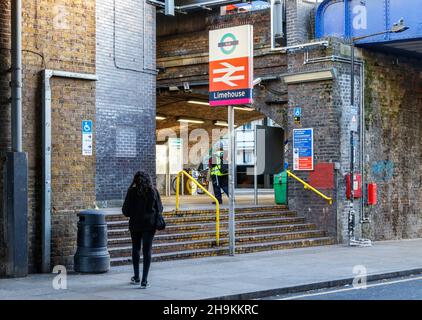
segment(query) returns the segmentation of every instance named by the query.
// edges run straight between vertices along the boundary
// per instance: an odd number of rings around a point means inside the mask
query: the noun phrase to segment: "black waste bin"
[[[88,210],[79,213],[78,231],[77,238],[77,251],[74,257],[74,271],[82,273],[103,273],[109,271],[110,267],[110,256],[107,247],[107,226],[104,212],[97,210]]]

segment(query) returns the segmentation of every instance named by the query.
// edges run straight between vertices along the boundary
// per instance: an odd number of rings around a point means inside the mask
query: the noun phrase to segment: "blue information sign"
[[[310,171],[314,170],[314,164],[313,157],[314,159],[313,138],[313,128],[309,129],[293,129],[293,160],[294,170],[301,171]]]

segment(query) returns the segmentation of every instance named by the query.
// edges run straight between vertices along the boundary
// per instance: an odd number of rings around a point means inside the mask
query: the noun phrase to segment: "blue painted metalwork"
[[[405,32],[396,34],[390,33],[365,39],[359,42],[359,44],[372,44],[410,40],[422,39],[422,0],[325,0],[319,6],[316,15],[316,37],[321,38],[331,36],[347,39],[351,37],[359,37],[381,32],[391,29],[394,23],[403,18],[406,26],[411,28]]]
[[[344,23],[344,30],[345,38],[349,39],[351,36],[350,11],[349,1],[344,1],[344,18],[345,16]]]

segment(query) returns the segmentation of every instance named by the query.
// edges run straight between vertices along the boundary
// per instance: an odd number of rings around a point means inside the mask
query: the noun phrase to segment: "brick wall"
[[[0,150],[6,150],[10,143],[10,138],[9,134],[10,128],[10,109],[7,101],[10,96],[9,88],[10,72],[6,71],[10,68],[10,50],[9,52],[10,44],[10,6],[9,1],[1,1],[0,4],[0,122],[3,124],[0,127]]]
[[[10,108],[7,100],[10,96],[9,84],[10,78],[10,73],[7,71],[10,67],[10,53],[8,49],[10,46],[10,6],[9,1],[0,1],[0,276],[5,273],[6,247],[5,222],[3,210],[3,166],[4,160],[2,151],[6,151],[10,144]]]
[[[317,5],[312,3],[301,1],[303,0],[286,0],[286,9],[287,31],[287,45],[290,46],[308,42],[314,38],[314,26],[313,22]]]
[[[365,228],[366,235],[376,240],[416,238],[422,238],[422,141],[422,67],[421,60],[404,58],[393,55],[369,52],[365,51],[366,71],[365,97],[366,123],[366,151],[367,157],[365,167],[369,182],[377,182],[379,204],[366,210],[373,223]]]
[[[159,84],[164,83],[166,84],[174,82],[208,80],[208,44],[209,30],[219,28],[234,26],[244,24],[252,24],[254,27],[254,43],[255,55],[261,55],[262,52],[267,52],[270,45],[270,18],[269,9],[248,13],[243,13],[234,15],[220,16],[219,10],[208,13],[204,16],[203,21],[196,21],[196,28],[192,27],[186,32],[179,26],[190,22],[190,17],[192,14],[176,20],[172,19],[161,20],[161,24],[166,24],[165,31],[165,35],[158,37],[157,48],[157,52],[158,66],[163,68],[158,77]],[[283,69],[283,58],[278,55],[269,55],[262,59],[257,58],[255,61],[255,70],[261,69],[263,74],[272,74],[279,72]],[[182,69],[177,61],[178,57],[184,60]],[[174,32],[170,34],[168,24],[172,24]],[[169,64],[170,57],[173,63]],[[159,34],[164,32],[159,30]]]
[[[333,98],[334,102],[338,107],[341,113],[341,117],[339,121],[340,129],[339,141],[340,143],[340,168],[337,179],[338,191],[338,198],[337,209],[338,215],[337,219],[338,223],[338,236],[340,241],[346,242],[348,238],[348,220],[350,209],[350,203],[346,198],[346,176],[350,171],[350,159],[351,155],[350,134],[350,126],[352,114],[351,111],[351,90],[350,61],[344,63],[335,63],[336,70],[335,89],[333,93]],[[356,64],[355,71],[355,105],[358,106],[361,102],[360,94],[361,90],[360,67]],[[355,226],[355,232],[356,238],[361,237],[360,212],[360,208],[362,199],[355,199],[354,204],[354,208],[356,211]],[[360,139],[358,134],[355,134],[355,169],[357,172],[360,165]],[[342,44],[334,43],[333,54],[337,56],[341,56]],[[350,53],[348,57],[350,59]]]
[[[328,39],[332,42],[329,48],[309,51],[308,62],[302,52],[289,54],[288,64],[290,73],[311,72],[325,70],[331,70],[334,76],[333,80],[313,82],[307,82],[288,86],[290,138],[295,127],[293,119],[293,108],[297,106],[302,107],[302,127],[314,128],[315,171],[310,173],[298,173],[306,181],[314,181],[316,175],[328,175],[322,170],[327,170],[327,165],[331,167],[329,174],[333,181],[324,181],[322,186],[317,188],[335,200],[334,205],[330,206],[326,201],[309,192],[303,190],[303,187],[292,181],[289,197],[292,206],[337,238],[339,242],[345,242],[348,238],[348,226],[349,204],[346,198],[346,175],[350,170],[350,124],[351,120],[350,97],[350,47],[344,45],[336,39]],[[360,79],[359,68],[357,64],[355,72],[355,104],[360,104]],[[355,200],[356,218],[355,237],[360,238],[359,213],[360,200]],[[359,136],[355,133],[355,145],[356,151],[355,168],[359,168]],[[292,145],[289,145],[289,162],[292,167]]]
[[[96,192],[98,204],[102,206],[115,206],[120,205],[135,172],[141,170],[148,171],[155,180],[155,84],[156,76],[155,71],[155,8],[141,0],[105,0],[97,2],[97,71],[99,78],[97,85],[97,166]]]
[[[23,149],[28,153],[29,165],[29,194],[28,239],[30,272],[39,271],[41,251],[41,129],[41,80],[40,73],[44,68],[85,73],[95,73],[95,1],[72,0],[51,2],[47,0],[23,1],[23,128]],[[82,157],[81,119],[94,118],[95,112],[95,83],[68,79],[52,79],[52,142],[53,146],[52,165],[52,263],[71,265],[76,243],[76,213],[83,209],[92,207],[95,199],[95,157]],[[0,129],[8,138],[0,138],[1,151],[10,149],[10,134],[6,124],[11,120],[7,113],[1,112],[1,122]],[[9,19],[4,18],[4,10],[1,10],[0,17],[1,28],[0,35],[0,46],[8,46],[9,32],[2,27],[9,25]],[[0,92],[6,92],[6,97],[10,96],[10,92],[4,82],[5,76],[3,68],[1,68]],[[10,1],[2,0],[0,4],[1,9]],[[4,110],[10,110],[10,104],[0,106]]]
[[[379,204],[373,207],[366,207],[365,212],[371,219],[370,223],[360,224],[360,205],[362,200],[355,200],[356,220],[355,236],[375,240],[384,240],[417,238],[422,236],[421,195],[420,186],[422,179],[420,172],[422,164],[421,131],[422,81],[420,60],[364,50],[357,50],[357,61],[365,59],[365,130],[366,134],[364,172],[367,182],[377,182]],[[333,62],[303,64],[303,54],[289,54],[289,71],[296,72],[332,68],[335,76],[333,82],[319,82],[288,86],[289,106],[303,105],[304,111],[302,123],[303,127],[312,127],[316,130],[315,163],[337,163],[339,168],[335,172],[335,183],[333,191],[325,190],[328,195],[332,195],[336,200],[335,207],[325,207],[316,200],[299,188],[296,194],[295,187],[289,189],[290,204],[308,217],[330,231],[336,230],[339,242],[348,241],[348,227],[349,203],[346,198],[346,175],[350,170],[350,123],[351,119],[350,84],[350,64],[347,59],[350,49],[333,38],[332,43],[328,50],[310,52],[310,58],[329,56],[333,55],[346,60]],[[357,63],[355,70],[355,104],[359,106],[361,89],[360,67]],[[359,135],[355,134],[356,154],[355,170],[359,169],[360,149]],[[304,180],[312,179],[311,175],[303,174]],[[289,124],[293,122],[291,111]]]
[[[340,143],[339,138],[340,130],[339,123],[341,111],[332,96],[335,86],[334,81],[328,80],[327,81],[311,82],[288,85],[288,139],[289,143],[288,148],[288,159],[290,171],[293,169],[293,129],[302,128],[314,128],[314,168],[318,171],[318,165],[338,162],[340,157]],[[331,206],[323,199],[311,192],[303,189],[303,185],[290,178],[289,183],[289,206],[303,215],[310,221],[317,224],[321,228],[325,230],[332,236],[337,235],[336,204]],[[289,72],[293,73],[300,72],[308,72],[319,69],[321,66],[308,65],[304,65],[303,60],[303,53],[289,55]],[[328,196],[336,199],[336,189],[333,180],[331,186],[328,180],[326,186],[318,189]],[[293,111],[295,107],[302,107],[301,126],[294,125],[294,118]],[[311,172],[302,172],[296,171],[295,174],[305,181],[310,182],[311,178]]]

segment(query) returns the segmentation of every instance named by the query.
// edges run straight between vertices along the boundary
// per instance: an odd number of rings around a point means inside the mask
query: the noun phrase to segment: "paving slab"
[[[152,263],[149,280],[152,287],[144,291],[128,284],[133,272],[131,266],[123,266],[112,268],[108,273],[95,275],[67,273],[67,290],[53,290],[52,282],[56,274],[34,274],[22,279],[0,279],[0,299],[25,300],[37,300],[41,299],[52,300],[95,300],[99,299],[150,300],[190,300],[215,298],[224,299],[258,298],[267,294],[298,290],[350,282],[354,275],[354,267],[359,265],[366,268],[369,277],[389,277],[411,273],[422,273],[422,239],[412,240],[377,242],[371,247],[358,248],[338,245],[264,252],[231,256],[209,257],[205,258]]]

